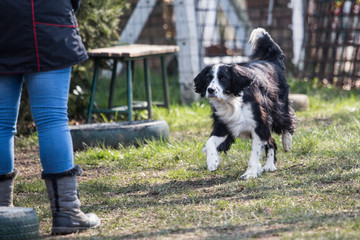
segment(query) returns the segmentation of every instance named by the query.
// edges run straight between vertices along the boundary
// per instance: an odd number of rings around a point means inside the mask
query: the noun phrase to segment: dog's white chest
[[[212,103],[216,110],[215,114],[227,125],[228,129],[234,137],[250,137],[256,126],[256,122],[255,122],[252,110],[250,103],[243,104],[242,97],[236,97],[230,104],[218,103]]]

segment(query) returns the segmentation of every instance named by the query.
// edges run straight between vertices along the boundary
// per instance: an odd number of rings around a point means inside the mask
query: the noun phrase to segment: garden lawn
[[[238,239],[244,238],[267,239],[359,239],[360,233],[360,105],[359,92],[346,92],[331,88],[314,88],[308,83],[291,81],[292,92],[307,93],[310,98],[310,111],[297,112],[298,126],[293,138],[293,149],[287,153],[283,151],[280,137],[276,136],[278,146],[277,159],[277,172],[265,173],[258,178],[245,181],[238,179],[246,169],[251,147],[250,140],[237,140],[228,153],[222,155],[222,161],[217,172],[207,172],[205,155],[201,151],[211,131],[210,107],[205,100],[197,102],[190,106],[181,106],[173,105],[170,112],[159,108],[154,111],[155,119],[165,119],[170,127],[171,135],[168,141],[150,141],[137,147],[131,146],[121,146],[117,149],[109,149],[102,146],[75,153],[75,162],[83,167],[84,173],[79,179],[79,188],[83,211],[96,213],[102,220],[101,228],[56,238],[73,239]],[[15,182],[15,206],[33,207],[39,215],[41,235],[50,239],[51,223],[51,215],[44,182],[39,178],[41,173],[37,151],[37,136],[17,138],[16,167],[21,171]]]

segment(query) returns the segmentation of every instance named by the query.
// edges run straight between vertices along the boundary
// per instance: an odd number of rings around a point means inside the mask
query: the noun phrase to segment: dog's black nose
[[[209,88],[207,89],[209,94],[212,94],[216,91],[212,88]]]

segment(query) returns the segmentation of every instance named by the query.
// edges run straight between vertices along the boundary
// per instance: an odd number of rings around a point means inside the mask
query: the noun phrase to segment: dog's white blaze
[[[222,64],[216,64],[218,65],[214,65],[213,69],[212,69],[214,73],[214,77],[212,81],[210,83],[208,87],[208,89],[211,88],[215,90],[214,95],[219,99],[223,99],[224,97],[224,96],[221,85],[220,85],[218,77],[218,72],[221,65],[222,67]],[[206,90],[206,97],[210,99],[212,98],[209,94],[208,90],[207,92]]]
[[[217,148],[220,144],[224,142],[227,136],[221,137],[215,136],[211,136],[208,140],[205,146],[205,151],[206,153],[208,170],[210,171],[214,171],[217,170],[218,167],[221,159],[218,153]]]

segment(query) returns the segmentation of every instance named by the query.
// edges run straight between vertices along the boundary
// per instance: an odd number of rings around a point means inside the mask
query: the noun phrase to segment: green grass
[[[359,93],[342,91],[334,88],[316,88],[305,82],[290,80],[292,93],[307,93],[310,98],[310,111],[297,112],[298,127],[293,139],[293,149],[287,153],[282,150],[280,137],[275,136],[279,149],[277,153],[277,171],[263,174],[259,178],[243,181],[238,178],[246,169],[251,147],[250,140],[238,140],[227,154],[222,154],[222,161],[217,172],[208,172],[206,168],[206,157],[201,151],[211,131],[210,106],[204,101],[199,101],[190,106],[172,105],[170,112],[161,108],[155,108],[154,113],[156,119],[165,119],[170,127],[171,135],[169,141],[150,141],[137,147],[131,146],[112,149],[103,147],[89,148],[75,154],[75,161],[84,168],[84,175],[78,179],[83,211],[97,213],[103,222],[100,228],[69,236],[76,239],[236,239],[248,238],[293,239],[358,239],[360,232],[360,126],[359,122],[360,116]],[[42,235],[50,234],[51,216],[46,198],[45,184],[34,175],[26,177],[20,174],[15,185],[15,205],[35,208],[39,215]],[[17,139],[17,144],[25,153],[34,143],[34,138]],[[30,158],[37,161],[37,155]]]

